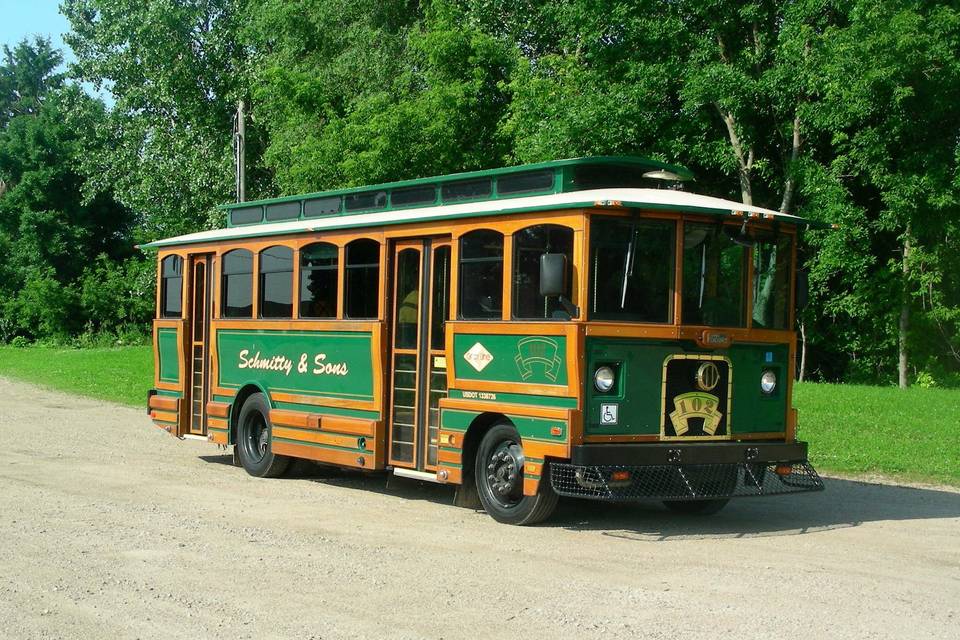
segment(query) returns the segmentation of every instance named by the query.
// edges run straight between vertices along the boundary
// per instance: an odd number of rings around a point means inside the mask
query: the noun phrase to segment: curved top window
[[[300,251],[300,289],[299,293],[300,317],[307,318],[335,318],[337,313],[338,287],[338,247],[332,244],[320,242],[303,247]]]
[[[261,318],[291,318],[293,309],[292,296],[293,250],[285,246],[274,246],[263,250],[260,254],[259,269],[259,314]]]
[[[164,258],[161,263],[161,295],[160,316],[164,318],[180,318],[182,314],[183,261],[180,256],[172,255]]]
[[[591,263],[589,312],[592,319],[660,323],[673,322],[674,283],[675,222],[664,220],[645,220],[607,216],[592,216],[590,224],[590,259]]]
[[[573,241],[573,230],[567,227],[547,224],[542,224],[526,228],[514,233],[513,297],[513,317],[520,319],[570,319],[570,314],[560,298],[570,301],[572,286]],[[541,256],[547,254],[563,254],[566,258],[566,290],[562,296],[545,297],[540,295],[540,268]]]
[[[250,251],[243,249],[236,249],[224,254],[222,259],[221,278],[221,316],[225,318],[252,318],[252,299],[253,255]]]
[[[346,318],[370,319],[378,317],[380,243],[374,240],[368,239],[359,239],[351,242],[346,246],[345,257],[345,314]]]
[[[502,234],[491,230],[481,229],[464,234],[460,239],[459,248],[459,285],[458,292],[459,316],[464,319],[501,319],[503,306],[503,269],[504,239]]]

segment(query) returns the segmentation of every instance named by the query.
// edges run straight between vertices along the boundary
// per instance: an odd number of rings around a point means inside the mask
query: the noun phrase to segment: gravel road
[[[0,637],[5,638],[595,638],[960,638],[960,491],[934,487],[904,487],[828,478],[825,493],[735,502],[715,517],[678,517],[657,506],[620,506],[564,501],[553,520],[535,529],[501,526],[480,512],[453,507],[451,488],[377,475],[368,476],[305,465],[298,477],[266,481],[249,477],[211,444],[177,440],[153,428],[142,411],[74,397],[0,378],[0,437],[5,455],[0,472]]]

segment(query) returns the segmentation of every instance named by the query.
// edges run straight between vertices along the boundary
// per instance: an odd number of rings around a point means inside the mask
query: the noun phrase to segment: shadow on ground
[[[782,535],[797,535],[857,526],[868,522],[960,518],[960,492],[855,481],[824,477],[825,491],[815,493],[735,499],[721,513],[710,516],[685,516],[666,511],[659,503],[612,503],[584,500],[562,499],[555,515],[541,526],[581,531],[600,531],[606,535],[649,541],[687,539],[759,537]],[[453,506],[454,487],[396,477],[385,473],[368,473],[346,470],[298,461],[287,475],[287,479],[314,482],[330,486],[373,492],[408,500],[420,500]],[[205,462],[232,466],[232,456],[201,456]]]

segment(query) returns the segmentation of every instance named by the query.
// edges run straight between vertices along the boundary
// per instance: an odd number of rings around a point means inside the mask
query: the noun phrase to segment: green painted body
[[[456,360],[456,373],[458,380],[565,386],[568,381],[568,368],[566,360],[566,338],[561,336],[464,334],[456,334],[454,341],[454,349]],[[465,359],[465,354],[479,343],[493,358],[479,370]]]
[[[664,361],[671,355],[700,352],[683,350],[676,341],[632,339],[588,338],[586,345],[587,376],[584,381],[585,395],[584,429],[586,435],[659,435],[663,408],[662,383]],[[726,356],[731,362],[733,392],[730,412],[731,434],[784,431],[786,423],[787,400],[784,381],[787,370],[788,349],[786,345],[753,344],[741,343],[722,350],[702,351],[704,355]],[[601,365],[610,365],[618,369],[616,387],[604,395],[594,388],[592,373]],[[781,383],[773,395],[765,396],[760,389],[760,377],[764,369],[774,369]],[[600,418],[601,406],[604,402],[618,405],[617,425],[602,425]]]
[[[159,380],[166,383],[179,384],[179,360],[180,356],[178,348],[177,329],[173,328],[159,328],[157,331],[157,342],[156,347],[158,355],[159,367]]]
[[[503,403],[529,405],[543,407],[576,409],[579,401],[574,397],[563,397],[516,393],[507,393],[499,392],[495,394],[497,403]],[[477,393],[459,389],[449,389],[448,396],[455,399],[483,400]]]
[[[374,358],[379,356],[373,352],[371,332],[338,331],[324,332],[315,331],[251,330],[219,329],[217,333],[218,380],[221,387],[239,388],[249,383],[270,391],[342,400],[369,402],[374,400]]]
[[[563,443],[569,438],[569,425],[563,420],[530,417],[506,412],[505,417],[513,423],[522,440],[526,442],[537,441],[556,443]],[[441,413],[441,425],[444,430],[464,433],[483,412],[443,409]],[[544,459],[526,456],[530,462],[542,463]],[[463,465],[454,463],[444,463],[444,466],[459,468]],[[560,427],[560,433],[556,435],[551,435],[551,429]],[[459,453],[458,449],[440,447],[441,449]],[[528,474],[529,478],[539,479],[540,475]],[[490,411],[497,411],[496,406],[492,406]]]

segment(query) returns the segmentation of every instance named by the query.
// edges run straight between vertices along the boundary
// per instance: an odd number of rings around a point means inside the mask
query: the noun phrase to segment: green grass
[[[145,408],[147,390],[153,385],[153,359],[151,346],[126,347],[81,349],[36,347],[22,348],[0,347],[0,375],[18,379],[63,391],[138,407]]]
[[[798,436],[810,443],[811,462],[820,470],[854,474],[878,474],[910,480],[940,482],[960,486],[960,390],[925,389],[915,388],[902,391],[895,388],[804,383],[796,385],[794,403],[800,414]],[[153,377],[152,349],[145,346],[95,349],[16,348],[0,347],[0,374],[64,391],[143,408]]]
[[[911,388],[904,390],[887,387],[803,383],[796,385],[794,404],[799,412],[798,438],[809,441],[811,462],[819,469],[854,474],[878,474],[910,480],[931,481],[960,485],[960,390]]]

